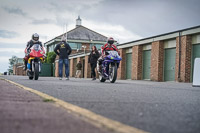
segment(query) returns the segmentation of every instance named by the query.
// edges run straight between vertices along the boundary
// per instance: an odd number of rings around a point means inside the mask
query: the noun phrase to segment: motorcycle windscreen
[[[30,56],[35,57],[42,57],[43,56],[43,52],[41,46],[38,44],[34,44],[31,48]]]
[[[118,53],[117,51],[107,51],[108,53],[108,57],[111,59],[117,60],[121,60],[121,58]]]

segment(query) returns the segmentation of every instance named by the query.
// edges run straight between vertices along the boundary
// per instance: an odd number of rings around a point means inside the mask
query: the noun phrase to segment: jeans
[[[69,68],[68,64],[69,66],[68,59],[59,59],[59,77],[62,77],[63,69],[63,62],[65,65],[65,73],[66,77],[69,77]]]

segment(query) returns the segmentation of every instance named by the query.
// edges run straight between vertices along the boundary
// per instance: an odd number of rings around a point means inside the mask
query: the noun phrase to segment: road
[[[119,80],[113,84],[108,82],[104,83],[101,83],[97,80],[92,82],[91,79],[78,79],[72,78],[68,81],[64,80],[58,80],[58,78],[50,77],[40,77],[38,81],[31,81],[25,76],[2,76],[5,78],[33,89],[38,90],[52,96],[78,106],[84,108],[108,118],[115,120],[120,122],[148,132],[159,133],[195,133],[200,131],[200,87],[192,87],[191,83],[162,82],[143,81],[129,80]]]

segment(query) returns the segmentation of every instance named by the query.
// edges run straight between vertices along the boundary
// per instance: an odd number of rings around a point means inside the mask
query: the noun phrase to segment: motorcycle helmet
[[[107,42],[107,43],[112,45],[114,43],[114,39],[111,37],[110,37]]]
[[[32,36],[32,41],[34,42],[38,42],[39,40],[39,35],[36,33],[35,32]]]

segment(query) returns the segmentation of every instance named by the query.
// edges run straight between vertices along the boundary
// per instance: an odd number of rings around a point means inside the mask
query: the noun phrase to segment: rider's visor
[[[37,37],[32,38],[36,41],[38,41],[40,39]]]

